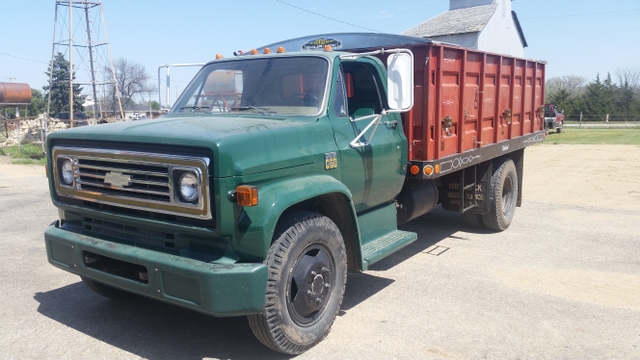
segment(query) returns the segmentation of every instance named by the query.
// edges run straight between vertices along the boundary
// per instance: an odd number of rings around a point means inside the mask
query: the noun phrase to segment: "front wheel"
[[[293,355],[302,353],[317,344],[327,336],[340,308],[345,288],[347,268],[346,252],[343,240],[339,230],[333,221],[324,216],[309,212],[300,212],[292,215],[282,222],[277,231],[266,261],[269,271],[264,310],[260,314],[248,316],[250,326],[254,334],[263,344],[276,351]]]
[[[491,200],[489,213],[483,215],[483,222],[487,228],[497,231],[504,231],[509,227],[514,215],[517,202],[518,192],[518,182],[516,169],[515,165],[511,159],[507,159],[498,166],[494,171],[491,178],[491,183],[490,194]]]

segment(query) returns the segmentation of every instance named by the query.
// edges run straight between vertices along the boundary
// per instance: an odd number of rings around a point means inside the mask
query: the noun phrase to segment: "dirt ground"
[[[527,149],[525,157],[524,199],[561,204],[569,204],[585,206],[594,206],[636,211],[640,210],[640,146],[624,145],[551,145],[543,144]]]
[[[377,263],[364,273],[349,273],[342,309],[327,339],[297,358],[309,359],[640,359],[640,146],[616,145],[562,145],[540,144],[525,150],[524,200],[508,230],[497,234],[464,226],[458,214],[437,210],[402,226],[402,230],[418,232],[418,241]],[[141,297],[123,303],[106,300],[86,289],[78,277],[49,265],[44,248],[43,231],[58,215],[50,200],[43,166],[10,165],[7,158],[0,155],[0,247],[3,255],[0,264],[0,350],[0,359],[272,359],[288,359],[265,348],[253,336],[245,318],[213,318]]]

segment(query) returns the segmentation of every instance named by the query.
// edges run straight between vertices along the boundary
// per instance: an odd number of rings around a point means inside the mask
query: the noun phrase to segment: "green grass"
[[[543,144],[611,144],[634,145],[640,145],[640,128],[612,129],[585,129],[569,128],[565,127],[560,135],[551,130]]]
[[[18,147],[14,146],[4,147],[0,148],[0,156],[11,156],[13,164],[27,164],[42,165],[46,164],[46,160],[42,153],[42,149],[40,144],[23,144],[20,149],[20,153],[18,153]]]

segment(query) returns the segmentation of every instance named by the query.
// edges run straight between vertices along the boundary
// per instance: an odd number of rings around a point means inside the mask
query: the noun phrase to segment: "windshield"
[[[218,62],[206,65],[198,74],[173,106],[171,113],[222,113],[249,112],[270,115],[274,114],[311,116],[319,114],[326,94],[328,67],[328,62],[324,57],[285,57],[263,58]]]

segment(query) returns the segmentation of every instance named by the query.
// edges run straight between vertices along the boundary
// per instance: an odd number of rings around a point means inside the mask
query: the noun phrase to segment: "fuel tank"
[[[31,89],[29,85],[24,83],[14,83],[0,82],[0,106],[5,105],[28,105],[31,103],[32,95]]]

